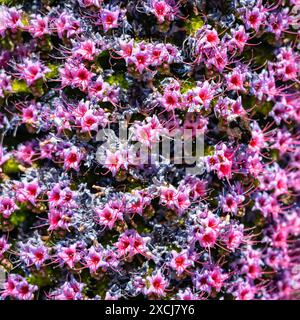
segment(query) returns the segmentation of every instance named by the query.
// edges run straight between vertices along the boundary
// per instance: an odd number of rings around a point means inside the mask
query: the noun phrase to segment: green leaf
[[[114,85],[113,84],[120,86],[121,88],[128,89],[128,82],[125,77],[125,74],[123,73],[116,73],[118,74],[114,74],[108,77],[106,80],[110,85]]]
[[[17,79],[13,80],[11,84],[13,92],[18,93],[30,93],[30,92],[29,88],[24,80],[15,80]]]
[[[14,174],[19,172],[19,163],[13,158],[9,158],[3,165],[3,171],[4,173],[9,175],[10,174]]]
[[[272,109],[273,107],[273,103],[271,102],[264,102],[264,103],[259,105],[255,110],[264,115],[268,115]]]
[[[58,76],[58,72],[59,66],[58,66],[54,64],[48,64],[47,67],[48,67],[50,71],[46,74],[46,79],[52,79],[57,77]]]
[[[191,18],[187,21],[186,27],[189,34],[192,35],[196,33],[199,29],[201,29],[204,24],[204,23],[200,16],[195,16]]]
[[[15,226],[17,226],[24,222],[26,219],[26,213],[20,210],[19,210],[15,212],[10,216],[10,218],[9,219],[11,223]]]

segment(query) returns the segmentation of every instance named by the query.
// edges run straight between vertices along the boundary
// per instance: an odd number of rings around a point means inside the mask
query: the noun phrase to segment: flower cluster
[[[0,290],[0,299],[107,300],[130,299],[202,300],[207,299],[265,300],[286,299],[299,299],[300,187],[300,101],[299,0],[264,1],[240,0],[229,1],[157,0],[123,1],[90,0],[40,1],[27,2],[11,0],[9,6],[0,5],[0,266],[7,278]],[[202,153],[194,149],[199,137],[203,138]]]

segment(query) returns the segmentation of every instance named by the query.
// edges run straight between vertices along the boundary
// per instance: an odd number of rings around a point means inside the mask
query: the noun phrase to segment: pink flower
[[[48,248],[42,245],[40,246],[31,248],[30,255],[32,263],[35,265],[38,270],[39,270],[46,260],[50,258],[49,254],[48,253]]]
[[[50,296],[51,299],[60,300],[82,300],[83,298],[82,291],[85,286],[85,284],[76,281],[72,275],[70,282],[66,282],[58,289],[52,292]]]
[[[178,212],[180,215],[184,213],[184,211],[188,209],[190,207],[191,203],[189,199],[189,196],[187,192],[178,192],[176,197],[175,204],[176,209],[177,207]]]
[[[34,125],[38,118],[38,110],[36,105],[32,104],[31,105],[27,107],[22,109],[22,121],[25,123]]]
[[[11,81],[11,77],[6,75],[5,72],[1,71],[0,74],[0,97],[4,98],[4,93],[7,92],[12,92]]]
[[[163,96],[160,100],[160,101],[164,108],[168,111],[174,110],[181,107],[181,96],[180,92],[172,91],[168,91],[166,90]]]
[[[146,245],[150,238],[146,237],[141,237],[135,230],[131,230],[127,229],[123,234],[121,234],[117,242],[115,243],[119,256],[125,256],[132,257],[137,254],[140,254],[146,257],[150,257]]]
[[[67,63],[65,63],[63,68],[60,68],[59,70],[62,87],[68,86],[69,85],[73,85],[75,81],[76,67],[71,64]]]
[[[217,48],[218,44],[219,46],[220,40],[217,32],[215,29],[209,30],[211,29],[205,29],[204,32],[204,36],[200,39],[199,43],[202,47],[204,49]]]
[[[120,215],[117,210],[114,210],[107,205],[102,209],[97,209],[96,212],[98,219],[99,224],[109,228],[110,229],[112,229],[119,218],[121,218]]]
[[[106,154],[105,163],[102,165],[106,168],[110,171],[111,171],[114,177],[121,167],[123,162],[123,159],[122,154],[118,151],[114,152],[114,153],[109,150],[106,150]]]
[[[155,115],[152,117],[148,117],[142,124],[138,123],[137,122],[134,126],[134,131],[135,139],[147,147],[151,147],[151,146],[159,141],[160,135],[161,134],[165,132],[164,128],[163,127],[156,116]]]
[[[21,79],[25,80],[28,86],[31,86],[36,80],[45,78],[46,72],[47,74],[50,70],[46,67],[40,62],[38,61],[34,61],[27,59],[26,59],[24,63],[22,65],[18,66],[17,67],[17,68],[20,73],[20,75]]]
[[[32,163],[32,159],[35,154],[35,152],[33,149],[33,148],[32,144],[29,143],[25,145],[19,145],[17,150],[15,153],[16,158],[20,161],[27,164],[31,165]]]
[[[160,190],[160,203],[164,204],[165,205],[169,208],[174,208],[178,202],[177,201],[177,195],[178,193],[176,189],[172,186],[168,187],[161,187]]]
[[[64,164],[64,168],[67,170],[73,169],[76,171],[80,170],[79,169],[80,163],[84,156],[82,152],[76,147],[74,146],[68,149],[63,152]]]
[[[263,10],[261,10],[261,8],[256,7],[251,10],[246,9],[245,18],[246,27],[247,29],[251,28],[258,32],[259,29],[265,18],[265,14]]]
[[[73,50],[75,56],[80,57],[85,60],[93,60],[96,53],[96,49],[95,44],[92,40],[87,40],[80,43],[79,46],[75,47]]]
[[[86,90],[88,87],[89,83],[90,83],[92,78],[95,74],[89,71],[84,67],[86,66],[81,65],[74,73],[74,79],[72,80],[72,84],[78,87],[83,91],[87,91]]]
[[[255,151],[259,151],[265,147],[266,145],[266,139],[263,132],[260,128],[257,122],[252,122],[251,127],[251,133],[252,137],[248,145],[250,149]]]
[[[198,237],[199,242],[202,247],[207,248],[214,247],[217,239],[217,233],[212,229],[208,228],[200,232],[200,233]]]
[[[0,239],[0,260],[2,259],[5,252],[7,252],[7,250],[12,246],[8,243],[8,239],[4,236],[3,235]]]
[[[227,90],[241,91],[245,91],[244,84],[245,78],[245,74],[240,71],[239,69],[235,69],[233,72],[227,75],[226,74],[227,86]]]
[[[6,197],[0,196],[0,213],[2,214],[3,218],[7,218],[6,219],[10,217],[12,213],[18,209],[18,207],[15,203],[13,199]]]
[[[173,19],[173,15],[172,12],[173,12],[172,8],[169,4],[168,1],[152,0],[151,1],[151,5],[153,14],[154,14],[158,21],[158,23],[162,24],[163,23],[167,20],[171,21]]]
[[[49,226],[48,230],[50,231],[53,230],[64,229],[68,230],[71,224],[72,220],[72,212],[68,210],[63,210],[61,207],[60,210],[59,210],[52,208],[51,208],[48,213],[48,220]]]
[[[50,34],[49,25],[48,27],[49,21],[49,20],[47,16],[43,17],[40,16],[42,15],[34,15],[32,19],[30,20],[29,31],[33,36],[34,37],[40,37],[46,34]]]
[[[7,281],[4,284],[4,291],[2,291],[1,296],[4,298],[9,297],[20,300],[32,300],[34,297],[34,292],[38,290],[38,286],[29,284],[28,283],[25,278],[21,277],[20,275],[14,274],[9,274]]]
[[[221,196],[221,204],[223,212],[227,212],[235,214],[237,214],[239,206],[245,199],[246,198],[242,195],[239,195],[235,193],[229,193],[224,196]]]
[[[88,267],[91,273],[96,273],[98,269],[104,266],[106,266],[106,264],[103,260],[103,257],[102,250],[98,249],[98,248],[96,249],[93,245],[89,250],[87,255],[84,258],[86,266]]]
[[[237,29],[234,29],[230,32],[232,33],[232,37],[228,45],[231,50],[236,49],[240,51],[241,52],[243,51],[245,46],[247,42],[249,37],[245,30],[244,26],[240,25]]]
[[[238,228],[231,226],[227,232],[226,233],[224,238],[223,239],[225,243],[227,248],[232,251],[234,251],[242,244],[244,236],[243,234],[243,230],[242,228]]]
[[[183,290],[181,289],[180,289],[177,295],[179,300],[199,300],[199,297],[195,294],[194,294],[190,288],[187,288]]]
[[[153,294],[160,297],[164,297],[166,294],[166,287],[168,286],[168,282],[164,277],[161,272],[162,271],[158,271],[156,274],[147,277],[147,282],[148,280],[149,284],[147,291],[147,295],[149,295]]]
[[[66,12],[62,12],[60,16],[54,20],[54,26],[59,37],[63,38],[65,34],[68,37],[79,34],[81,33],[80,22]]]
[[[208,109],[211,102],[214,96],[215,92],[215,90],[211,84],[207,81],[203,82],[205,83],[197,83],[197,87],[194,90],[195,94],[195,98],[194,98],[199,104],[203,105],[206,110]]]
[[[23,26],[22,19],[21,10],[17,10],[16,8],[9,8],[6,12],[5,18],[5,22],[8,29],[9,28],[14,32],[16,32],[18,28],[22,28]]]
[[[187,250],[184,250],[179,253],[178,253],[174,250],[171,251],[172,255],[172,258],[170,263],[170,267],[174,269],[178,275],[180,275],[185,272],[188,267],[193,266],[193,261],[189,259],[189,255]]]
[[[102,9],[100,15],[100,17],[104,32],[106,32],[111,29],[113,28],[117,28],[118,26],[118,20],[120,12],[118,9],[110,10],[106,9]]]
[[[16,191],[17,189],[16,196],[17,200],[20,202],[24,203],[28,201],[33,205],[34,205],[35,207],[37,198],[41,192],[38,181],[34,180],[31,182],[27,182],[21,183],[23,182],[17,182],[15,186]]]
[[[228,64],[229,63],[228,58],[227,48],[224,46],[217,50],[214,50],[212,55],[209,56],[207,60],[205,60],[205,63],[208,68],[210,68],[213,66],[220,72],[222,72]]]
[[[133,51],[134,45],[134,41],[133,39],[129,41],[119,40],[120,50],[115,52],[122,57],[124,59],[125,59],[126,64],[128,65],[128,63],[132,61],[131,58]]]
[[[57,249],[58,253],[57,254],[58,257],[62,262],[67,264],[70,269],[74,268],[76,263],[81,259],[80,254],[81,253],[77,252],[77,245],[76,243],[68,247],[61,247]]]
[[[132,62],[134,63],[137,70],[140,74],[146,69],[148,69],[148,67],[150,64],[150,57],[148,52],[147,52],[137,51],[139,52],[135,52],[132,57]]]
[[[38,290],[38,287],[35,285],[27,284],[29,283],[25,280],[16,284],[16,290],[15,297],[20,300],[33,300],[34,296],[34,292]]]
[[[81,122],[82,132],[86,132],[97,131],[98,129],[98,119],[94,114],[93,110],[88,110],[84,115],[81,120]]]

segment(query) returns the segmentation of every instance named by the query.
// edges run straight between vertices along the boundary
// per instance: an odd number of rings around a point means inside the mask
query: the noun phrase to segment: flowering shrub
[[[0,292],[1,299],[193,299],[297,299],[300,276],[299,255],[300,211],[299,205],[300,173],[300,107],[299,0],[262,1],[240,0],[225,1],[159,0],[123,1],[83,0],[3,1],[0,9],[0,127],[1,131],[0,160],[0,266],[7,276]],[[192,164],[175,151],[177,132],[194,142],[198,135],[204,138],[203,151]],[[107,129],[116,134],[114,148],[104,147],[98,135]],[[170,141],[169,158],[153,147],[161,141],[164,136]],[[126,124],[129,141],[121,141],[117,136],[121,121]],[[134,141],[143,148],[135,148]],[[150,161],[146,150],[151,150]]]

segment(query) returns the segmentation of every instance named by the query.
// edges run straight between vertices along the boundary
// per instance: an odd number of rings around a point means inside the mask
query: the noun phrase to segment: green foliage
[[[193,16],[187,20],[186,25],[186,29],[188,33],[188,34],[193,35],[204,25],[204,23],[200,16]]]
[[[10,174],[14,174],[19,172],[20,171],[19,167],[19,163],[13,158],[9,158],[3,165],[3,171],[4,173],[9,175]]]
[[[20,80],[14,79],[11,84],[12,89],[14,93],[30,93],[30,89],[29,88],[24,80]]]
[[[267,101],[259,105],[255,108],[256,111],[266,116],[267,115],[269,114],[273,107],[273,103]]]
[[[9,220],[12,225],[17,226],[24,222],[26,219],[26,212],[22,210],[18,210],[11,215]]]
[[[47,66],[50,71],[46,74],[46,79],[52,79],[56,78],[59,74],[58,70],[59,68],[59,66],[54,64],[48,64]]]
[[[33,284],[31,285],[36,285],[40,288],[49,286],[53,284],[54,276],[54,271],[52,267],[46,267],[48,268],[31,273],[29,277],[27,279],[28,283]]]
[[[110,76],[105,80],[111,85],[115,84],[115,85],[119,86],[124,89],[128,89],[129,85],[127,79],[126,81],[125,74],[123,73],[117,73]]]

